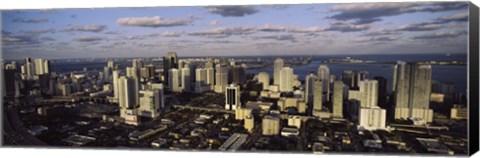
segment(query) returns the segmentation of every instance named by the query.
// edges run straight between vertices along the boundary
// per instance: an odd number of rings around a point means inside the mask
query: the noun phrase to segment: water
[[[381,76],[387,79],[388,90],[392,90],[393,72],[393,64],[377,64],[355,63],[340,63],[336,64],[328,64],[331,74],[334,74],[339,80],[342,72],[346,70],[361,71],[369,71],[369,78],[372,78],[376,76]],[[465,93],[467,86],[467,67],[459,65],[432,65],[432,80],[438,81],[442,83],[453,83],[455,92]],[[448,56],[441,54],[436,55],[353,55],[349,57],[356,59],[369,60],[380,62],[394,62],[400,60],[408,62],[432,60],[441,61],[466,61],[467,57],[465,54],[456,54]],[[106,62],[65,62],[61,63],[52,63],[51,68],[53,72],[64,73],[74,71],[80,71],[84,68],[90,69],[101,69],[106,66]],[[347,57],[343,55],[339,55],[337,56],[313,56],[311,64],[296,66],[294,68],[294,73],[299,76],[299,80],[304,80],[306,75],[307,75],[311,72],[316,72],[319,66],[323,60],[332,59],[339,59]],[[266,72],[270,74],[271,78],[273,78],[273,67],[265,67],[267,68],[255,69],[250,69],[246,72],[253,73]],[[254,57],[230,57],[233,58],[247,58],[254,59],[258,58],[271,60],[275,58],[271,56],[256,56]],[[131,62],[124,61],[120,62],[116,62],[116,64],[120,64],[121,68],[124,68],[131,65]],[[295,57],[289,56],[283,56],[282,59],[290,59]],[[153,63],[155,65],[159,67],[161,63]],[[147,61],[145,64],[149,64]]]

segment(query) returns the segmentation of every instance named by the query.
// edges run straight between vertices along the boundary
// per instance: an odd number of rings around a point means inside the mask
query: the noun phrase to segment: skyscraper
[[[119,99],[119,70],[116,70],[112,72],[113,76],[112,74],[113,81],[113,87],[114,99]]]
[[[329,101],[330,91],[330,71],[326,64],[325,66],[324,64],[320,65],[317,71],[317,77],[321,80],[323,85],[322,86],[323,90],[322,90],[325,95],[324,96],[324,101]]]
[[[104,80],[107,82],[111,82],[110,78],[111,79],[112,72],[112,68],[111,68],[107,66],[108,67],[104,67],[103,76],[104,74]]]
[[[258,82],[261,83],[262,83],[264,91],[265,90],[267,90],[269,88],[270,84],[270,77],[268,73],[264,72],[260,72],[257,77],[258,77]]]
[[[280,58],[276,58],[278,59],[275,59],[274,64],[274,85],[280,85],[280,71],[283,69],[284,65],[284,60]]]
[[[343,117],[343,95],[344,85],[342,81],[335,81],[333,87],[333,97],[332,101],[333,107],[333,117]]]
[[[164,76],[164,80],[165,84],[169,84],[169,79],[172,77],[169,77],[169,70],[173,68],[179,69],[178,68],[178,61],[176,52],[168,52],[166,56],[163,57],[163,62]]]
[[[133,109],[137,107],[138,107],[139,103],[138,94],[139,91],[138,84],[137,80],[135,78],[122,76],[119,80],[119,105],[122,110],[121,111],[121,116],[124,116],[124,110],[127,109]]]
[[[182,92],[189,91],[191,90],[191,81],[190,68],[186,67],[185,67],[181,69],[181,86]]]
[[[433,111],[429,109],[429,105],[431,90],[431,65],[424,65],[413,63],[407,63],[400,61],[397,64],[396,80],[395,105],[395,119],[403,119],[414,118],[423,120],[425,124],[426,123],[431,122],[433,118]]]
[[[293,90],[293,80],[294,82],[293,75],[293,69],[289,67],[283,67],[280,71],[280,91],[283,92],[292,92]]]
[[[263,117],[262,122],[262,134],[265,135],[278,135],[280,132],[281,125],[280,124],[280,118],[277,116],[271,115],[267,115]]]
[[[218,64],[217,66],[216,64],[215,82],[215,86],[214,91],[217,93],[223,93],[225,92],[225,88],[228,84],[228,69],[227,65],[223,64]]]
[[[31,58],[27,57],[26,57],[24,61],[24,66],[23,64],[22,69],[23,79],[26,80],[32,80],[35,73],[34,62],[33,64]]]
[[[110,60],[107,61],[107,67],[111,68],[113,70],[115,68],[114,61],[110,59]]]
[[[225,100],[226,106],[225,104],[225,109],[230,110],[234,110],[241,107],[240,96],[240,88],[238,85],[230,84],[227,88],[226,86],[225,98],[226,96]]]
[[[47,60],[45,60],[37,58],[37,59],[34,60],[35,70],[35,75],[40,75],[49,73],[49,61]]]
[[[379,76],[374,77],[374,78],[378,83],[378,102],[377,100],[378,106],[379,106],[383,108],[387,108],[387,97],[388,93],[387,88],[387,80],[383,77]]]
[[[205,68],[206,70],[206,83],[211,86],[211,89],[213,89],[215,82],[215,77],[214,68]]]
[[[134,59],[132,62],[132,67],[138,68],[139,69],[143,67],[144,65],[142,60],[140,59]]]
[[[140,106],[138,110],[139,115],[146,117],[155,118],[159,116],[160,109],[164,107],[164,101],[163,86],[161,86],[161,87],[157,89],[145,90],[139,92],[139,100]]]
[[[349,87],[349,89],[353,88],[354,86],[353,79],[354,81],[354,72],[350,70],[345,70],[342,74],[342,80],[345,85]]]
[[[311,73],[307,75],[305,79],[305,100],[309,106],[311,106],[313,105],[314,95],[314,84],[316,79],[317,81],[317,76],[315,74]]]
[[[181,92],[180,82],[179,79],[180,81],[179,74],[180,76],[180,71],[178,69],[175,68],[169,69],[168,74],[169,80],[168,78],[169,82],[169,85],[168,83],[170,91],[175,92]]]
[[[131,77],[137,79],[137,81],[140,77],[140,75],[139,68],[135,67],[127,67],[126,69],[126,73],[127,77]]]
[[[245,67],[239,66],[240,65],[236,65],[232,67],[232,83],[235,84],[241,85],[245,84],[246,78],[246,71]]]
[[[320,79],[316,79],[313,84],[313,111],[320,111],[322,110],[323,102],[322,95],[323,97],[323,86],[322,88],[323,83]]]

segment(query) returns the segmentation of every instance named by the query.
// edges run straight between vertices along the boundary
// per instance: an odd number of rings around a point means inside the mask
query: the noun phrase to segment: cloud
[[[330,22],[330,26],[324,30],[331,31],[348,32],[352,32],[368,30],[371,27],[367,25],[359,25],[348,23],[344,21],[336,21],[331,23]]]
[[[221,27],[223,28],[218,28],[211,30],[199,31],[187,33],[188,35],[193,36],[198,36],[210,38],[224,38],[233,35],[244,35],[251,34],[256,32],[256,28],[252,27],[239,27],[225,28]]]
[[[447,16],[443,16],[436,19],[437,22],[440,23],[458,22],[467,22],[468,20],[468,13],[464,12],[466,13],[460,13],[452,15]]]
[[[430,33],[418,36],[413,37],[413,39],[435,39],[452,38],[457,37],[462,35],[466,35],[467,33],[467,31],[452,31],[450,32],[438,32]]]
[[[39,23],[48,22],[49,20],[50,19],[42,18],[34,18],[28,19],[20,18],[16,18],[12,20],[12,22],[19,23]]]
[[[157,37],[160,35],[157,33],[150,33],[152,34],[139,35],[127,36],[122,39],[131,40],[141,40],[149,38]]]
[[[178,32],[177,32],[166,31],[162,33],[162,36],[167,37],[178,37],[186,33],[184,31]]]
[[[209,6],[211,7],[206,7],[210,13],[220,15],[224,17],[240,17],[257,13],[259,10],[252,6]]]
[[[119,25],[124,26],[129,26],[150,27],[155,28],[162,27],[184,26],[191,24],[193,19],[192,18],[182,19],[178,18],[174,19],[169,19],[163,18],[159,16],[156,16],[152,17],[128,17],[120,18],[115,22]]]
[[[373,43],[382,42],[387,42],[396,41],[400,39],[401,37],[395,35],[391,35],[389,36],[374,36],[369,38],[365,38],[356,40],[355,41],[360,43],[375,42]]]
[[[214,21],[210,21],[208,24],[208,25],[213,26],[215,26],[219,24],[220,23],[216,20],[212,20]]]
[[[258,31],[271,32],[282,32],[287,31],[288,28],[284,26],[280,26],[270,25],[268,24],[257,28]]]
[[[353,20],[355,24],[365,24],[372,23],[377,21],[381,21],[381,18],[386,17],[399,15],[407,13],[424,12],[437,12],[454,10],[467,9],[468,3],[466,2],[431,2],[427,3],[423,2],[421,3],[368,3],[346,4],[335,5],[330,8],[325,12],[334,13],[338,13],[328,17],[326,17],[331,19],[348,21],[349,20]]]
[[[290,34],[286,35],[274,35],[260,36],[256,36],[252,38],[255,39],[268,39],[280,41],[288,41],[295,42],[296,40],[294,36]]]
[[[24,31],[26,30],[21,31],[22,33],[32,35],[38,35],[48,33],[53,33],[56,31],[53,29],[45,29],[41,30],[28,30]]]
[[[69,26],[67,27],[63,30],[68,32],[73,31],[90,32],[100,32],[106,29],[106,26],[105,25],[101,25],[93,24],[95,25],[78,26],[79,25]]]
[[[417,23],[409,24],[401,26],[394,30],[399,31],[428,31],[437,30],[443,28],[443,25],[433,22],[426,22],[422,23]]]
[[[9,32],[3,31],[2,32],[2,42],[6,45],[29,45],[36,44],[41,43],[33,37],[34,36],[22,35],[14,35]]]
[[[92,36],[80,36],[82,37],[75,38],[74,41],[83,42],[95,42],[103,40],[103,38]]]
[[[383,29],[379,29],[381,30],[377,30],[369,31],[363,34],[363,36],[375,36],[390,35],[397,35],[401,34],[400,32],[393,30]]]

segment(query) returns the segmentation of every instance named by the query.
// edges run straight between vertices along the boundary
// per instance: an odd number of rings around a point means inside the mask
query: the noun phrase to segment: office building
[[[262,83],[263,87],[263,90],[267,90],[269,88],[270,84],[270,77],[268,73],[264,72],[260,72],[257,76],[259,84],[260,83]]]
[[[223,64],[218,64],[217,66],[216,64],[215,82],[215,86],[214,91],[217,93],[224,93],[225,91],[225,87],[227,87],[228,81],[228,69],[227,65]]]
[[[27,57],[24,60],[24,65],[21,66],[22,79],[25,80],[33,80],[33,78],[35,74],[35,72],[34,63],[33,63],[31,58]]]
[[[263,117],[262,122],[262,134],[267,136],[276,135],[280,134],[280,129],[281,127],[280,122],[280,118],[277,116],[269,115],[267,115]]]
[[[178,60],[176,52],[168,52],[166,56],[163,57],[164,81],[164,83],[170,85],[169,83],[169,79],[172,77],[169,77],[169,70],[173,68],[178,69]]]
[[[246,68],[242,66],[236,65],[234,66],[233,66],[231,70],[232,70],[232,84],[242,85],[245,84],[246,80]]]
[[[314,84],[316,79],[317,81],[317,76],[316,76],[312,73],[311,73],[307,75],[305,79],[305,101],[306,101],[308,105],[312,106],[313,104],[314,88]]]
[[[378,91],[377,89],[378,95],[377,102],[378,106],[382,107],[383,108],[387,108],[387,98],[388,94],[387,87],[387,80],[383,77],[377,76],[373,78],[378,82]]]
[[[115,70],[112,72],[113,86],[113,95],[115,100],[118,100],[119,96],[119,70]]]
[[[324,64],[320,65],[317,71],[317,76],[322,82],[322,86],[323,90],[322,90],[325,95],[324,96],[325,99],[324,102],[329,101],[331,100],[329,99],[330,93],[330,71],[326,64],[325,66]]]
[[[359,121],[359,128],[369,130],[385,129],[386,127],[386,110],[378,107],[368,107],[366,108],[360,108]]]
[[[35,75],[40,75],[49,73],[50,62],[47,60],[39,59],[35,59],[34,61]]]
[[[168,83],[170,91],[175,92],[181,92],[180,81],[180,71],[178,69],[174,68],[170,69],[169,69],[168,73],[169,81]]]
[[[273,71],[274,77],[274,85],[280,85],[280,79],[281,81],[280,72],[283,69],[284,65],[284,60],[280,58],[276,58],[278,59],[275,59],[274,64],[274,73]]]
[[[197,68],[195,71],[195,92],[197,93],[201,93],[207,91],[209,91],[211,86],[207,84],[207,69],[205,68]]]
[[[357,90],[349,90],[348,93],[348,99],[351,100],[356,100],[360,102],[360,107],[371,107],[378,106],[378,82],[375,80],[364,80],[359,82],[359,89]]]
[[[244,119],[244,128],[250,133],[252,133],[254,128],[255,123],[254,122],[254,118],[252,114],[248,114],[250,115],[246,115]]]
[[[132,67],[138,68],[139,69],[143,67],[144,65],[142,60],[140,59],[134,59],[132,62]]]
[[[280,71],[280,76],[279,74],[280,80],[280,92],[292,92],[293,90],[293,84],[294,78],[293,80],[294,75],[293,73],[293,69],[289,67],[283,67]]]
[[[141,116],[145,117],[156,118],[159,116],[160,111],[164,106],[164,99],[163,88],[160,89],[146,90],[144,90],[139,92],[139,99],[140,106],[138,110],[138,114]]]
[[[333,87],[333,97],[332,101],[333,107],[332,116],[335,117],[343,118],[343,102],[344,98],[343,93],[344,95],[343,89],[344,91],[344,85],[342,81],[335,81]]]
[[[431,93],[431,65],[422,65],[414,63],[407,63],[400,61],[397,64],[396,80],[395,105],[395,119],[407,119],[422,120],[426,123],[432,122],[433,116],[433,110],[429,109],[429,104]]]
[[[252,115],[252,110],[254,109],[250,108],[237,108],[235,111],[235,119],[238,120],[244,120],[246,116],[251,115]]]
[[[288,126],[293,127],[297,127],[295,128],[300,129],[302,124],[302,121],[300,116],[292,115],[291,114],[288,118]]]
[[[232,84],[227,87],[226,86],[225,97],[225,109],[230,110],[234,110],[241,107],[240,96],[240,87],[237,85]]]
[[[191,91],[191,79],[190,68],[186,67],[185,67],[181,69],[181,91],[183,92],[187,92]]]
[[[321,111],[323,107],[323,90],[322,85],[323,87],[323,82],[320,80],[318,79],[314,81],[313,86],[313,111]]]
[[[104,67],[103,76],[104,74],[104,81],[111,83],[112,79],[112,68],[108,67]]]
[[[107,67],[112,68],[110,69],[115,70],[115,66],[114,61],[110,59],[110,60],[107,61]]]
[[[139,97],[138,93],[139,93],[138,83],[136,79],[135,78],[122,76],[123,77],[120,77],[118,81],[119,83],[119,106],[123,109],[133,109],[139,106]]]

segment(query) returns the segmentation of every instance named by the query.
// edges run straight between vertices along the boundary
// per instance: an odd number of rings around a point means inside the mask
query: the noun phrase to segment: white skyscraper
[[[323,107],[322,108],[323,104],[323,91],[322,93],[323,87],[322,89],[323,84],[321,80],[317,79],[313,82],[313,111],[321,111]]]
[[[222,64],[218,64],[217,66],[216,64],[215,82],[215,86],[214,91],[217,93],[223,93],[225,92],[225,88],[228,84],[228,69],[227,65]]]
[[[108,60],[107,65],[107,67],[111,68],[113,70],[115,67],[113,60]]]
[[[26,57],[24,61],[25,61],[24,66],[23,64],[22,69],[23,79],[26,80],[32,80],[35,73],[34,63],[32,62],[31,58],[27,57]]]
[[[333,85],[333,97],[332,101],[333,107],[333,114],[332,112],[333,117],[339,117],[343,118],[343,97],[344,91],[343,93],[344,87],[344,85],[342,81],[335,81]]]
[[[289,67],[283,67],[280,72],[280,91],[283,92],[292,92],[293,90],[293,80],[294,82],[293,75],[293,69]]]
[[[284,60],[280,58],[277,58],[274,62],[274,85],[280,85],[280,72],[284,66]]]
[[[378,107],[373,107],[369,108],[360,108],[359,120],[359,124],[360,128],[363,128],[367,130],[386,129],[386,110]]]
[[[206,83],[211,86],[212,90],[215,83],[215,77],[214,68],[205,68],[206,70],[206,72],[207,76],[206,74],[207,80],[206,80],[207,82]]]
[[[119,99],[119,72],[120,71],[116,70],[112,72],[113,76],[112,74],[113,78],[112,76],[113,79],[113,89],[114,97],[115,99]]]
[[[181,69],[181,86],[182,92],[186,92],[191,91],[191,81],[190,68],[186,67],[185,67]]]
[[[258,75],[258,82],[261,83],[262,83],[264,91],[265,90],[267,90],[269,88],[270,84],[270,77],[268,73],[264,72],[260,72]]]
[[[227,87],[226,86],[225,99],[226,106],[225,104],[225,109],[230,110],[234,110],[241,107],[240,96],[240,87],[237,85],[231,84]]]
[[[170,91],[175,92],[181,92],[180,82],[179,79],[180,81],[179,74],[180,76],[180,71],[178,69],[174,68],[170,69],[169,68],[168,74],[169,80],[168,78],[169,84],[168,82]]]
[[[139,115],[146,117],[155,118],[159,116],[160,111],[164,106],[164,101],[163,86],[160,87],[162,88],[140,91],[139,94],[140,99],[139,97],[140,106],[138,110]]]
[[[360,106],[363,107],[373,107],[378,106],[378,81],[376,80],[363,80],[358,83],[359,89],[360,90],[349,90],[348,96],[349,100],[353,99],[359,101],[360,101]]]

